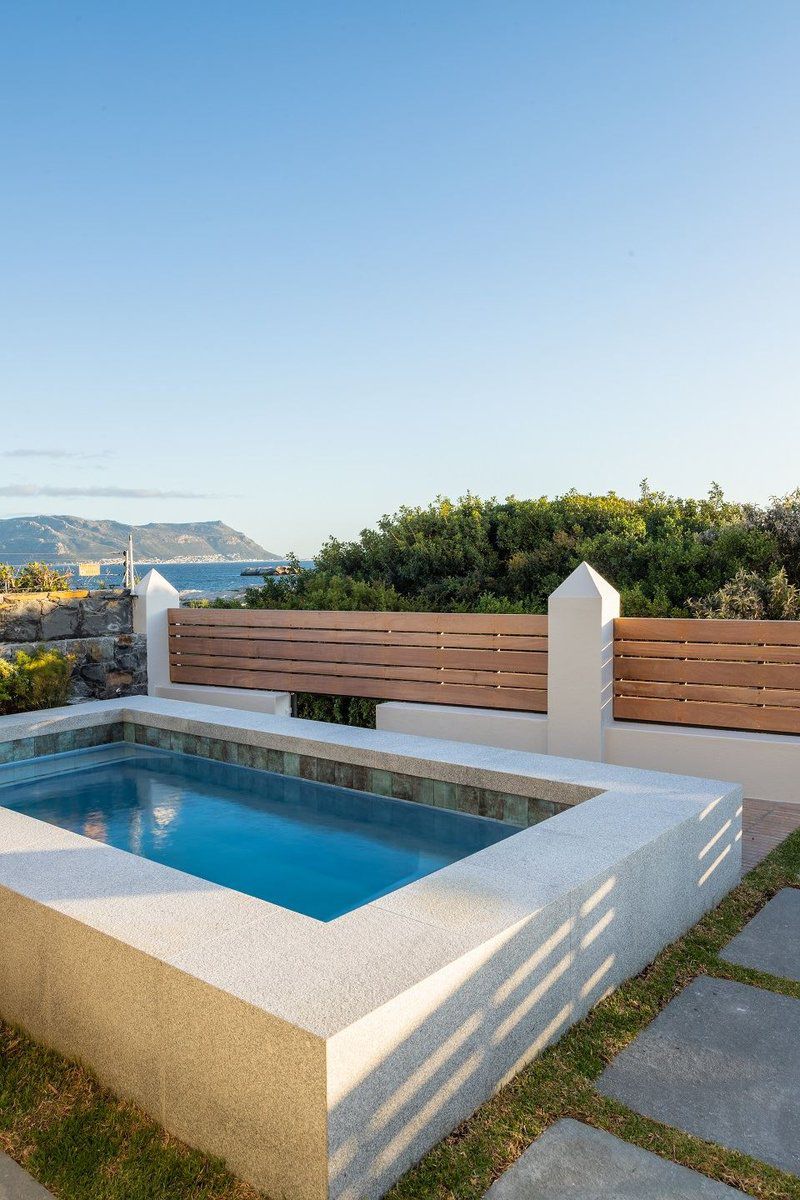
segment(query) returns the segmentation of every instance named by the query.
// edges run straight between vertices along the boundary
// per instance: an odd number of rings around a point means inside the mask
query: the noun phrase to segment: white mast
[[[125,555],[124,588],[128,590],[132,590],[135,584],[133,554],[133,549],[132,532],[129,532],[128,545]]]

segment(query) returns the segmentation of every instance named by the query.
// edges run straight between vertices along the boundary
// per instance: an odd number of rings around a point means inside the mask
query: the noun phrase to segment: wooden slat
[[[750,645],[756,644],[800,646],[800,621],[761,621],[712,619],[618,618],[615,622],[615,638],[631,640],[709,642],[722,644],[735,643]]]
[[[305,659],[309,661],[418,666],[541,673],[547,670],[547,655],[543,653],[414,647],[396,647],[331,644],[326,642],[298,644],[292,641],[264,641],[259,638],[233,639],[216,637],[170,636],[170,653],[182,655],[218,655],[267,660]]]
[[[220,623],[199,625],[181,622],[170,622],[170,633],[174,636],[210,636],[246,640],[256,637],[261,640],[323,642],[327,644],[354,644],[502,650],[524,650],[547,652],[547,635],[503,634],[480,634],[464,631],[459,633],[411,632],[376,630],[325,630],[292,628],[289,632],[285,626],[257,626],[229,625],[221,618]],[[223,619],[225,610],[217,610]]]
[[[173,609],[169,611],[170,676],[173,681],[207,683],[222,686],[275,689],[535,711],[546,711],[547,661],[547,618],[541,615],[363,612],[238,609]]]
[[[615,655],[614,664],[615,679],[621,679],[743,686],[800,688],[800,665],[719,662],[649,658],[622,658]]]
[[[665,642],[621,639],[615,639],[614,648],[615,656],[639,658],[661,658],[694,659],[714,661],[790,663],[800,665],[800,646],[726,644],[702,642]]]
[[[229,687],[238,687],[366,697],[381,700],[406,700],[419,702],[488,707],[500,709],[542,712],[546,711],[546,692],[523,688],[461,686],[446,684],[428,684],[420,682],[400,682],[392,680],[364,680],[351,677],[308,675],[268,671],[247,671],[215,668],[174,666],[171,672],[171,681]]]
[[[619,719],[765,732],[800,734],[800,710],[794,708],[762,707],[713,703],[697,703],[690,701],[632,698],[618,696],[615,701],[615,717]]]
[[[487,634],[547,634],[547,617],[540,615],[383,612],[300,610],[226,609],[179,609],[169,609],[169,619],[171,623],[189,625],[219,624],[221,616],[226,624],[296,628],[377,630],[445,632],[470,632]]]
[[[625,680],[618,685],[617,696],[738,704],[757,706],[800,707],[800,690],[765,688],[653,682],[644,682]]]
[[[475,670],[443,670],[435,668],[408,666],[390,666],[341,662],[316,662],[297,659],[272,665],[261,659],[244,659],[236,657],[192,655],[171,656],[170,663],[176,667],[191,666],[219,669],[231,669],[249,673],[270,669],[295,674],[396,680],[476,685],[532,688],[538,690],[546,689],[547,675],[510,672]]]

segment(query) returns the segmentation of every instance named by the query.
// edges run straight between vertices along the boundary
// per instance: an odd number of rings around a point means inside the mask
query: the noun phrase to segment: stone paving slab
[[[721,954],[722,958],[733,963],[796,981],[800,981],[800,888],[785,888],[774,897],[767,904],[726,947]]]
[[[608,1133],[569,1119],[562,1119],[546,1130],[486,1193],[485,1200],[633,1200],[733,1200],[743,1193],[624,1141]]]
[[[735,982],[703,976],[692,981],[603,1073],[597,1089],[645,1115],[728,1148],[739,1150],[788,1172],[800,1175],[800,1000]]]
[[[0,1151],[0,1200],[53,1200],[52,1194],[46,1190],[40,1185],[10,1157]]]

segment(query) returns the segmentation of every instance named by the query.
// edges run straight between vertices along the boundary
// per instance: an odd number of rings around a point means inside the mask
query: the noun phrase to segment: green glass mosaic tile
[[[35,749],[34,752],[37,757],[56,753],[57,750],[58,734],[45,734],[43,735],[36,735],[33,740]]]
[[[288,752],[284,752],[283,757],[284,760],[283,773],[293,777],[298,777],[300,773],[300,755]]]
[[[353,769],[351,764],[338,762],[334,764],[335,785],[347,789],[353,789]]]
[[[506,794],[502,796],[503,804],[503,814],[502,818],[505,822],[525,828],[528,823],[528,803],[527,798],[515,795]]]
[[[71,751],[76,748],[78,739],[76,738],[77,730],[66,730],[58,732],[55,736],[56,744],[56,752],[61,753]]]
[[[528,825],[532,825],[555,815],[555,806],[553,802],[539,799],[529,798],[527,802],[528,814]]]
[[[237,760],[239,765],[245,767],[254,767],[254,754],[253,752],[255,748],[247,744],[237,743]]]
[[[368,790],[375,794],[386,796],[392,796],[392,777],[390,772],[376,769],[369,769],[369,785]]]
[[[259,756],[263,756],[264,769],[281,774],[285,772],[284,754],[282,751],[273,749],[259,748]]]
[[[337,765],[335,761],[331,759],[320,758],[316,760],[316,779],[320,782],[333,785],[337,782],[336,777]]]
[[[314,781],[317,779],[317,760],[313,756],[303,755],[299,755],[299,776],[304,779]]]
[[[179,731],[170,731],[169,747],[171,751],[181,753],[186,753],[186,739],[187,735]]]
[[[20,761],[34,756],[34,738],[22,738],[0,744],[0,764]]]
[[[399,773],[391,772],[391,789],[390,794],[395,798],[409,801],[413,801],[417,800],[419,788],[415,788],[416,780],[412,777]]]
[[[351,785],[355,790],[364,791],[368,791],[369,777],[369,768],[359,765],[354,764],[350,766],[352,781]]]
[[[456,804],[456,785],[452,783],[436,780],[433,783],[433,802],[436,807],[447,808],[455,808]]]
[[[482,816],[498,820],[503,820],[504,814],[504,804],[503,797],[500,793],[487,789],[480,789],[478,805],[478,813]]]

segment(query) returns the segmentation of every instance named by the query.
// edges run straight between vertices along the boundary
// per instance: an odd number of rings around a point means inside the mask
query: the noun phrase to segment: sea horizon
[[[151,560],[134,563],[135,575],[140,579],[151,569],[155,568],[177,589],[182,599],[211,599],[233,595],[259,585],[258,577],[241,575],[241,569],[248,567],[261,567],[272,568],[287,564],[289,559],[199,559]],[[89,586],[115,588],[123,585],[124,566],[121,560],[108,562],[90,560],[100,564],[100,575],[83,578],[78,573],[78,562],[58,562],[50,564],[57,569],[72,571],[71,587]],[[314,560],[300,559],[300,565],[307,569],[314,569]]]

